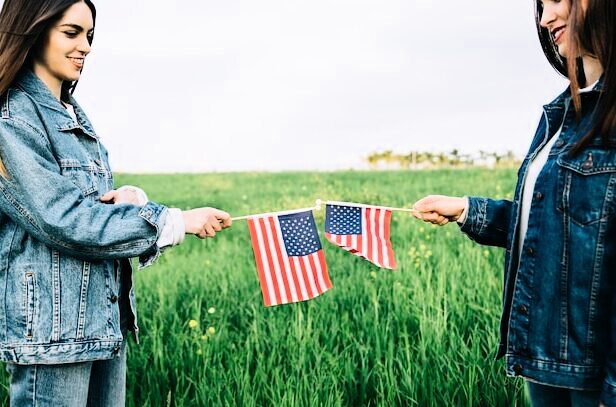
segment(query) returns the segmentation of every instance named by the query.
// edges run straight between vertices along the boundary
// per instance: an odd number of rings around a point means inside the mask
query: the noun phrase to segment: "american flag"
[[[391,210],[385,208],[363,205],[327,203],[326,206],[325,233],[326,238],[334,244],[381,267],[392,269],[396,267],[393,250],[390,240],[390,230]]]
[[[328,274],[324,255],[313,216],[312,211],[257,216],[247,219],[262,292],[265,305],[269,306],[304,301],[315,297],[323,293],[332,287]]]

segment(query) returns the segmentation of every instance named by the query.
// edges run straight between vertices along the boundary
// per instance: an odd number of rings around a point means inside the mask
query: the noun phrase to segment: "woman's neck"
[[[585,77],[585,86],[589,86],[595,83],[600,77],[603,73],[603,68],[600,62],[596,57],[586,55],[582,57]]]

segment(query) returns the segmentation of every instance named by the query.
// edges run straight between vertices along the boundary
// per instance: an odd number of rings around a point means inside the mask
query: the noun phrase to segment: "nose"
[[[87,36],[84,35],[77,45],[77,50],[82,54],[85,56],[91,51],[91,46]]]
[[[546,2],[544,2],[540,23],[541,27],[546,28],[547,28],[553,23],[556,18],[556,15],[550,1]]]

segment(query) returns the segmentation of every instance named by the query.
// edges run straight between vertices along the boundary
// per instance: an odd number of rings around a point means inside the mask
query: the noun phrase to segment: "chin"
[[[74,82],[80,79],[80,75],[67,75],[63,80],[63,81],[68,82]]]
[[[568,54],[564,46],[559,46],[558,49],[558,53],[561,57],[566,58],[567,58],[567,54]]]

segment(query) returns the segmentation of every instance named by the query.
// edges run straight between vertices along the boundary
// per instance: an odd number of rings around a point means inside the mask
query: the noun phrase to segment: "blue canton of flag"
[[[360,207],[343,206],[335,205],[326,205],[326,215],[325,232],[333,234],[340,235],[361,234],[362,230],[362,211]]]
[[[288,256],[304,256],[315,252],[322,249],[312,212],[300,213],[278,216],[284,243]]]

